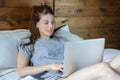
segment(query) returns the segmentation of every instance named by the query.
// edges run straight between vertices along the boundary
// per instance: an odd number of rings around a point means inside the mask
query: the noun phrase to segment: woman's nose
[[[49,25],[49,28],[52,28],[53,26],[53,24],[51,22]]]

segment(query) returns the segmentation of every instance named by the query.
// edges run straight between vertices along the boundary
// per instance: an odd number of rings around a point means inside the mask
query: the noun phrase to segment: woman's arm
[[[18,62],[17,66],[20,77],[21,76],[33,75],[39,73],[46,71],[49,69],[48,66],[49,65],[37,66],[29,66],[29,61],[28,57],[23,54],[19,52],[18,55]]]
[[[45,71],[51,71],[55,72],[61,70],[61,68],[64,66],[61,64],[48,64],[40,66],[29,66],[29,61],[28,57],[23,54],[20,52],[18,54],[18,62],[17,66],[19,75],[22,77],[29,75],[32,75],[44,72]]]

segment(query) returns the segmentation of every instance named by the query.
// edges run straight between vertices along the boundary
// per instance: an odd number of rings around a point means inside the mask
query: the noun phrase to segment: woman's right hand
[[[49,68],[48,71],[57,72],[63,72],[63,64],[55,63],[53,64],[48,64]]]

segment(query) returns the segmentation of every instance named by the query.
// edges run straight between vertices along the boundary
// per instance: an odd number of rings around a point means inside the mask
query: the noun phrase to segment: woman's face
[[[55,25],[55,20],[53,15],[49,14],[44,14],[46,15],[41,15],[41,20],[40,18],[39,22],[37,22],[36,26],[39,30],[41,37],[39,38],[50,38],[50,37],[53,33]]]

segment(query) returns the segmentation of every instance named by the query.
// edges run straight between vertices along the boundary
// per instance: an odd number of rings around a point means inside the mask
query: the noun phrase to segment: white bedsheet
[[[35,78],[31,76],[27,76],[24,78],[20,80],[37,80],[39,79],[35,79]]]
[[[35,79],[35,78],[31,76],[27,76],[23,78],[20,78],[19,76],[16,68],[11,68],[13,69],[0,70],[0,80],[37,80],[39,79]]]
[[[104,51],[104,56],[103,60],[104,62],[108,62],[114,57],[120,54],[120,50],[116,49],[109,48],[105,48]]]
[[[12,68],[10,69],[5,69],[1,70],[0,68],[0,80],[20,80],[20,77],[19,76],[16,68]]]

